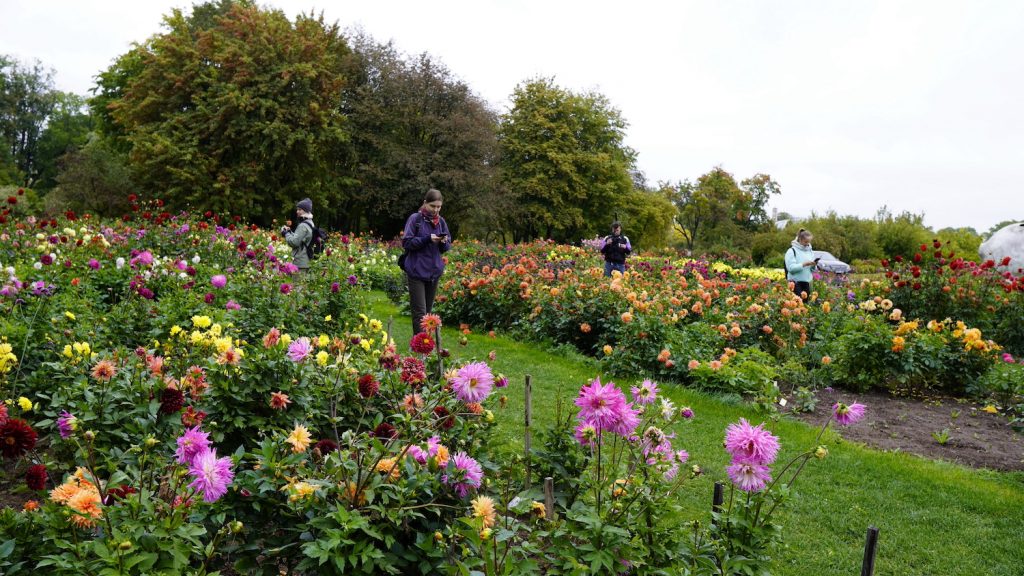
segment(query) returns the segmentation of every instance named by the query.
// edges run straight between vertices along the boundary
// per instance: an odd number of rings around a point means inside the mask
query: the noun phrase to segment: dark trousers
[[[604,272],[604,276],[612,276],[612,271],[616,270],[623,274],[625,273],[625,263],[620,263],[605,261]]]
[[[798,281],[794,281],[794,293],[799,296],[803,293],[807,295],[802,297],[805,299],[809,298],[811,291],[811,286],[810,282]]]
[[[420,325],[422,319],[424,315],[431,312],[438,284],[438,279],[433,281],[416,279],[410,277],[408,280],[413,329],[413,334],[424,331]]]

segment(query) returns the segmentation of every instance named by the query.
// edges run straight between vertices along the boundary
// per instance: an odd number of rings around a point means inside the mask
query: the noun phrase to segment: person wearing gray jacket
[[[281,227],[281,233],[287,243],[292,249],[292,263],[303,272],[307,271],[310,265],[310,261],[307,252],[307,246],[312,242],[314,229],[312,209],[312,202],[308,197],[297,202],[296,209],[299,221],[293,231],[287,226]]]

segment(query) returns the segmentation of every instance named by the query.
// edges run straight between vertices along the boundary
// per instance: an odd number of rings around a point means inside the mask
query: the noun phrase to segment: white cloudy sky
[[[359,25],[378,40],[392,39],[407,53],[430,52],[501,111],[517,83],[539,75],[552,76],[565,88],[603,92],[630,123],[626,142],[639,152],[639,165],[651,181],[693,179],[719,164],[740,179],[761,171],[773,175],[784,191],[769,206],[798,215],[828,211],[869,217],[881,206],[924,214],[931,227],[972,226],[982,232],[1001,220],[1024,218],[1024,56],[1024,1],[958,1],[722,0],[658,2],[519,0],[414,1],[265,0],[290,16],[315,9],[345,27]],[[160,17],[174,7],[190,7],[190,0],[0,0],[0,53],[38,60],[55,69],[58,88],[85,94],[94,75],[135,42],[160,31]]]

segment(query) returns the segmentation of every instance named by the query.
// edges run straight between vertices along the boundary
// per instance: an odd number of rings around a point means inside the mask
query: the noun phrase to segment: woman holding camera
[[[404,266],[408,281],[414,334],[423,331],[420,323],[423,316],[431,312],[439,280],[444,271],[444,262],[441,255],[451,248],[448,225],[439,214],[443,203],[441,192],[431,188],[426,194],[422,205],[419,210],[408,217],[405,225],[402,242],[406,255]]]
[[[787,280],[793,283],[793,292],[804,300],[808,299],[811,293],[812,270],[816,267],[819,258],[815,257],[811,244],[813,237],[809,231],[801,228],[785,255],[785,265]]]

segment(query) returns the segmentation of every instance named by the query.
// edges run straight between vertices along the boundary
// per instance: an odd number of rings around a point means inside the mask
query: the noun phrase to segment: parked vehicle
[[[815,250],[814,255],[817,260],[817,269],[824,272],[828,272],[836,274],[848,274],[851,270],[851,266],[848,264],[839,260],[829,252]]]

